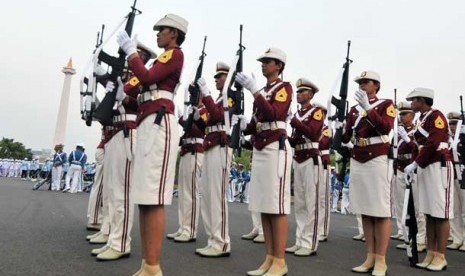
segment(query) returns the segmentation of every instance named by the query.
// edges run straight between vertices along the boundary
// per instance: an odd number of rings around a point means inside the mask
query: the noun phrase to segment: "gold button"
[[[369,153],[370,157],[372,154],[370,151]]]
[[[266,142],[266,139],[264,139],[264,142]]]

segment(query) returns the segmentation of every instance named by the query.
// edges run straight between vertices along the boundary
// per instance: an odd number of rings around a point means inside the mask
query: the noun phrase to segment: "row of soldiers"
[[[23,161],[17,160],[8,159],[4,159],[0,160],[0,176],[7,177],[20,177],[23,179],[36,178],[39,170],[39,161],[37,157],[29,161],[27,157]]]
[[[131,74],[124,80],[102,82],[107,92],[112,93],[116,87],[113,124],[103,126],[101,142],[96,153],[97,171],[88,209],[88,229],[100,229],[96,234],[87,236],[91,243],[105,243],[103,247],[91,250],[98,260],[113,260],[129,256],[131,249],[131,233],[134,204],[138,205],[142,253],[141,267],[134,275],[163,275],[160,265],[161,243],[164,233],[164,205],[171,204],[178,144],[180,148],[178,215],[180,228],[166,236],[176,242],[191,242],[196,240],[198,229],[198,218],[201,214],[208,242],[204,247],[196,249],[196,254],[206,257],[226,257],[231,251],[226,193],[232,154],[226,124],[238,125],[245,136],[251,136],[243,145],[253,150],[249,210],[260,219],[265,241],[266,254],[263,262],[256,270],[247,271],[247,275],[287,275],[288,269],[285,259],[285,252],[300,256],[315,256],[319,241],[327,240],[329,216],[329,163],[330,129],[324,126],[326,108],[310,103],[319,87],[307,79],[301,78],[296,82],[297,101],[300,105],[298,112],[288,116],[294,89],[291,84],[280,79],[286,64],[286,54],[278,48],[269,48],[258,58],[267,84],[263,87],[258,86],[254,77],[238,71],[234,80],[253,95],[253,118],[242,115],[225,116],[225,111],[235,108],[233,96],[224,104],[222,91],[234,92],[226,80],[231,68],[223,62],[218,63],[214,77],[219,96],[214,97],[203,77],[196,81],[201,93],[201,105],[187,107],[181,116],[175,116],[174,94],[179,83],[184,57],[180,46],[184,41],[188,23],[180,16],[168,14],[154,25],[157,35],[157,46],[165,49],[148,70],[144,65],[157,55],[147,47],[130,39],[126,31],[118,34],[117,42],[127,55]],[[356,272],[385,275],[387,270],[385,259],[390,233],[392,172],[392,161],[388,158],[396,112],[392,100],[376,98],[381,84],[379,73],[364,70],[355,80],[360,87],[355,94],[357,105],[351,108],[344,125],[342,140],[345,146],[351,149],[351,176],[350,205],[353,212],[361,215],[367,247],[367,258],[363,264],[352,269]],[[447,145],[448,129],[445,118],[440,111],[432,109],[434,94],[431,89],[417,88],[410,93],[406,100],[412,101],[411,111],[421,113],[412,141],[416,148],[403,170],[406,176],[414,179],[414,171],[418,171],[419,212],[425,214],[428,255],[418,266],[435,271],[446,268],[443,231],[448,230],[448,219],[453,217],[452,207],[453,197],[450,156]],[[294,169],[295,213],[297,223],[296,244],[286,249],[288,220],[290,205],[291,167]],[[180,136],[177,123],[182,124],[191,114],[194,119],[193,127]],[[293,133],[288,137],[286,129],[289,122]],[[201,200],[198,192],[199,184],[202,188]]]

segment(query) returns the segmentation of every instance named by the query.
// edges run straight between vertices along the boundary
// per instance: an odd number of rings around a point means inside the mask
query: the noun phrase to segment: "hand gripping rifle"
[[[234,96],[234,114],[239,115],[244,115],[244,95],[243,86],[237,82],[234,82],[235,91]],[[232,127],[231,138],[231,142],[230,147],[237,152],[237,154],[240,158],[242,150],[240,139],[241,140],[240,119],[238,122]],[[241,23],[240,28],[240,33],[239,48],[236,54],[238,58],[236,66],[234,76],[234,80],[236,74],[243,71],[243,52],[245,48],[242,44],[242,33],[243,27]]]
[[[416,237],[418,232],[417,219],[416,221],[413,193],[412,186],[413,178],[409,178],[406,184],[406,188],[404,198],[403,210],[402,215],[404,240],[407,247],[407,254],[411,267],[415,267],[418,262],[418,256],[417,241]]]
[[[114,57],[102,51],[103,46],[108,42],[108,39],[112,37],[126,21],[125,30],[129,36],[131,36],[135,18],[136,15],[141,14],[141,11],[136,9],[136,4],[137,0],[134,0],[134,3],[129,13],[106,40],[94,51],[91,61],[95,68],[97,63],[100,61],[111,67],[111,72],[108,76],[108,80],[109,80],[115,83],[114,91],[106,93],[101,103],[97,106],[95,106],[95,100],[96,96],[94,91],[92,98],[92,101],[89,107],[89,112],[93,116],[86,119],[86,124],[90,126],[92,118],[94,118],[100,121],[104,124],[112,124],[113,108],[114,105],[116,92],[118,88],[117,79],[118,77],[123,75],[123,72],[126,66],[126,54],[120,47],[118,50],[118,57]],[[86,109],[88,108],[86,104]]]
[[[202,52],[200,56],[195,75],[194,80],[190,83],[185,95],[185,99],[189,98],[189,100],[184,102],[185,106],[197,107],[199,104],[201,91],[197,82],[202,76],[203,67],[204,63],[204,59],[206,55],[205,51],[205,47],[207,38],[205,35],[203,45]],[[188,116],[186,120],[184,121],[183,128],[186,133],[190,131],[192,127],[194,115],[194,112],[191,112]]]
[[[242,44],[242,23],[240,26],[240,38],[239,49],[234,57],[233,61],[231,64],[231,69],[234,68],[234,70],[230,70],[227,75],[222,91],[223,103],[224,113],[225,127],[225,131],[228,135],[230,132],[230,115],[228,101],[228,94],[230,85],[232,81],[234,81],[236,73],[242,71],[242,53],[245,48]],[[235,82],[235,87],[237,91],[236,95],[240,95],[235,98],[235,101],[242,99],[242,109],[243,111],[243,89],[241,85]],[[241,104],[236,102],[235,105],[240,106]],[[237,126],[240,126],[239,121]],[[236,141],[238,144],[240,144],[240,140],[239,142]],[[241,71],[235,71],[239,69]],[[237,132],[240,133],[240,131]]]

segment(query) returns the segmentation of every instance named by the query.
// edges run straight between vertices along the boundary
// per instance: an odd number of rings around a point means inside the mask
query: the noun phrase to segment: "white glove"
[[[206,97],[210,95],[210,92],[207,86],[205,79],[202,77],[198,79],[197,83],[199,86],[201,93],[203,97]]]
[[[115,86],[113,82],[112,81],[108,81],[105,87],[105,89],[106,93],[111,92],[114,90]]]
[[[237,74],[235,80],[254,95],[259,92],[259,89],[257,87],[255,77],[253,73],[249,76],[241,72]]]
[[[357,90],[355,93],[355,99],[358,103],[364,110],[368,112],[371,108],[371,106],[369,102],[368,96],[367,96],[366,92],[365,92],[361,90]]]
[[[400,137],[407,143],[409,143],[411,140],[406,131],[404,127],[402,126],[398,126],[398,130],[397,130]]]
[[[122,31],[117,34],[117,42],[122,50],[129,56],[137,52],[137,43],[129,37],[129,36],[126,31]]]
[[[460,129],[460,134],[465,134],[465,125],[462,125]]]
[[[239,126],[241,131],[245,130],[247,126],[248,120],[246,116],[244,115],[239,115],[233,114],[231,120],[231,125],[233,126],[237,124],[240,120],[240,124]]]
[[[197,107],[189,106],[187,110],[188,117],[191,114],[193,114],[193,118],[194,120],[198,120],[200,119],[200,115],[199,111]]]
[[[118,87],[115,98],[116,100],[121,102],[122,101],[126,98],[126,93],[124,91],[124,84],[122,82],[121,77],[117,77]]]
[[[104,69],[102,65],[101,67],[101,65],[97,63],[97,64],[94,69],[94,71],[95,75],[100,76],[105,75],[107,72],[108,71]]]
[[[353,149],[354,146],[352,142],[350,141],[347,143],[342,143],[342,146],[347,147],[349,149]]]
[[[405,179],[407,183],[411,181],[413,179],[413,175],[416,168],[417,168],[417,164],[415,161],[413,162],[404,168],[405,178]]]

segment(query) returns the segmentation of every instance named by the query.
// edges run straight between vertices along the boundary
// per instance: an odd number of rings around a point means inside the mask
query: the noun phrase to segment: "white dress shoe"
[[[385,276],[387,272],[387,266],[385,269],[381,270],[373,270],[372,272],[372,276]]]
[[[417,250],[419,253],[427,251],[425,250],[427,249],[425,244],[417,243]]]
[[[89,240],[89,243],[94,244],[106,244],[108,240],[108,235],[102,234],[104,233],[99,232],[99,235]]]
[[[253,240],[254,243],[264,243],[265,241],[265,239],[264,234],[260,234],[256,236]]]
[[[177,230],[177,232],[169,234],[168,234],[165,236],[169,239],[174,239],[176,237],[181,235],[181,232],[178,232]]]
[[[252,232],[249,233],[241,236],[242,239],[247,240],[252,240],[256,238],[259,234],[252,231]]]
[[[374,267],[366,267],[361,265],[356,267],[355,267],[351,269],[353,271],[351,272],[362,273],[366,273],[370,272],[373,268]]]
[[[210,248],[210,246],[208,245],[205,247],[201,248],[197,248],[195,251],[196,254],[200,254],[200,252],[204,251]]]
[[[317,252],[316,251],[309,248],[302,247],[300,248],[294,252],[294,255],[297,256],[302,256],[300,257],[309,256],[313,256],[317,254]]]
[[[465,244],[464,244],[458,249],[461,251],[465,252]]]
[[[88,241],[98,236],[99,234],[100,236],[100,232],[96,232],[96,233],[89,235],[86,236],[86,240],[88,240]]]
[[[189,236],[184,234],[180,234],[182,235],[176,236],[173,240],[176,242],[185,243],[192,242],[196,241],[196,238],[192,238]]]
[[[319,242],[326,242],[328,239],[328,237],[324,235],[320,235],[318,238]]]
[[[272,273],[269,271],[265,274],[262,276],[282,276],[287,275],[288,271],[288,268],[286,263],[281,269],[281,270],[276,273]]]
[[[294,253],[301,248],[299,247],[301,246],[295,245],[293,246],[285,249],[286,254],[287,253]]]
[[[100,248],[98,248],[92,249],[91,254],[91,255],[96,256],[101,253],[105,252],[105,251],[110,248],[108,247],[110,246],[106,245]]]
[[[447,261],[444,259],[441,263],[437,264],[430,263],[426,268],[427,270],[432,271],[441,271],[446,269],[447,267]]]
[[[130,252],[120,252],[113,249],[109,247],[107,250],[97,255],[97,260],[102,261],[109,261],[116,260],[122,258],[126,258],[130,256]]]
[[[364,234],[359,234],[354,236],[353,235],[353,240],[357,240],[360,241],[364,239]]]
[[[457,250],[463,245],[461,244],[456,243],[452,243],[448,245],[447,244],[446,248],[452,250]]]
[[[396,245],[396,248],[399,249],[404,250],[408,248],[408,245],[404,243],[403,243]]]
[[[212,246],[207,249],[200,252],[198,253],[203,257],[209,257],[213,258],[218,257],[226,257],[230,255],[230,253],[229,251],[225,252],[216,248]]]
[[[261,276],[267,273],[267,272],[269,268],[270,267],[265,267],[267,268],[260,268],[256,270],[249,271],[248,270],[247,275],[252,276]],[[271,264],[270,265],[271,267]]]

